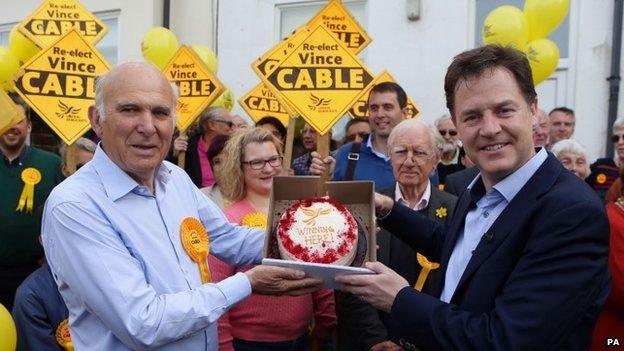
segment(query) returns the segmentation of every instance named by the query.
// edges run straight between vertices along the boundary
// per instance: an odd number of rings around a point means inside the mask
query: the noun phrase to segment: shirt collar
[[[8,167],[12,166],[16,166],[20,165],[27,159],[31,152],[31,147],[28,145],[24,145],[21,152],[20,153],[15,159],[11,161],[0,151],[0,155],[2,155],[3,160]]]
[[[365,145],[368,148],[376,155],[381,158],[385,161],[389,161],[390,159],[390,157],[378,151],[374,148],[372,143],[372,139],[374,136],[374,134],[372,132],[368,137]]]
[[[107,195],[111,200],[115,201],[137,188],[139,184],[117,165],[111,160],[102,148],[99,142],[97,148],[91,163],[95,170],[99,175]],[[161,162],[155,178],[155,183],[160,181],[166,184],[170,177],[171,170],[165,162]]]
[[[503,196],[507,202],[510,202],[535,173],[547,158],[548,154],[544,148],[540,148],[538,152],[521,167],[517,170],[493,186],[493,188]],[[468,186],[473,201],[478,201],[485,193],[485,188],[479,173],[479,174]]]
[[[417,211],[423,209],[427,207],[429,203],[431,194],[431,182],[427,180],[427,186],[421,198],[412,209]],[[398,182],[396,182],[395,189],[395,201],[396,201],[410,207],[409,202],[405,199],[404,199]]]

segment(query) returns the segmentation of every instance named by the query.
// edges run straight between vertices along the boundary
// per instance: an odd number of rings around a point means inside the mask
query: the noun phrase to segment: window
[[[522,10],[524,5],[525,0],[476,0],[475,46],[478,47],[483,45],[482,34],[483,23],[488,14],[497,7],[504,5],[512,5]],[[569,34],[570,22],[569,24],[569,14],[558,28],[547,37],[549,39],[556,43],[559,49],[561,59],[569,58]]]

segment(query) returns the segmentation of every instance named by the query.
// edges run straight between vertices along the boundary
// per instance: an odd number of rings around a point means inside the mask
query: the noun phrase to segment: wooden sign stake
[[[292,156],[294,139],[295,129],[296,127],[295,118],[290,118],[287,128],[287,133],[286,137],[284,154],[283,165],[283,169],[290,169],[291,167]]]

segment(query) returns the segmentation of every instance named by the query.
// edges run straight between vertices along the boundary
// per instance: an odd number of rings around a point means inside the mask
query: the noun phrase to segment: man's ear
[[[539,121],[538,114],[538,100],[536,97],[533,102],[530,104],[529,105],[529,109],[531,117],[536,121]]]
[[[101,121],[97,108],[93,105],[89,107],[88,114],[89,119],[91,127],[99,138],[102,138],[101,134],[102,128]]]
[[[401,110],[403,120],[407,119],[408,117],[408,108],[407,106],[405,107]]]

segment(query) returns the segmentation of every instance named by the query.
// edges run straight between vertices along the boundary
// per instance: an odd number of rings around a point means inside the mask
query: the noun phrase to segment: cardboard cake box
[[[317,194],[318,176],[275,176],[273,182],[267,224],[267,231],[265,239],[263,264],[293,268],[305,271],[307,276],[323,279],[323,286],[329,288],[337,288],[333,277],[342,274],[370,274],[374,272],[360,266],[369,261],[376,261],[376,231],[374,197],[374,186],[372,181],[343,181],[326,183],[327,194]],[[345,205],[356,220],[362,227],[363,234],[358,237],[358,252],[352,266],[311,263],[298,261],[284,260],[280,257],[275,234],[277,225],[282,214],[287,208],[299,200],[317,197],[327,195]]]

